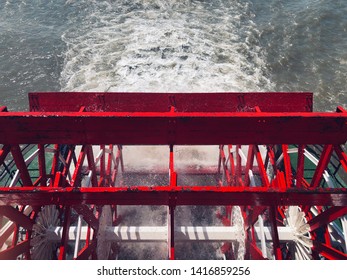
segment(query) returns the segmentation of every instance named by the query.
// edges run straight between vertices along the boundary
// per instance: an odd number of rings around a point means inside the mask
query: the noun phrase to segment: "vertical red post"
[[[170,186],[172,187],[177,185],[177,175],[175,171],[174,170],[174,160],[173,145],[170,145],[170,151],[169,168]]]
[[[260,174],[262,181],[263,186],[267,188],[270,186],[270,185],[266,170],[265,169],[264,163],[259,149],[258,145],[254,145],[254,153],[255,153],[258,164]]]
[[[274,174],[278,173],[277,172],[277,168],[275,158],[275,154],[273,150],[273,147],[270,145],[268,145],[267,148],[268,152],[267,154],[269,158],[271,164],[273,168]]]
[[[227,181],[227,185],[230,186],[231,184],[231,179],[227,165],[226,160],[226,159],[224,151],[224,147],[222,146],[220,146],[220,153],[221,161],[223,169],[223,172],[225,176]]]
[[[249,145],[247,159],[245,171],[245,186],[249,186],[250,185],[250,181],[249,172],[253,167],[254,156],[254,152],[253,145]]]
[[[299,145],[298,148],[298,157],[297,162],[296,187],[298,189],[302,187],[304,173],[305,165],[305,157],[304,152],[305,146],[303,145]]]
[[[97,187],[98,185],[96,171],[95,163],[94,160],[93,149],[91,145],[88,145],[86,148],[86,152],[87,156],[88,166],[89,168],[92,172],[91,182],[93,187]]]
[[[46,168],[45,153],[45,149],[44,145],[40,144],[38,144],[38,150],[39,148],[38,156],[38,160],[40,179],[40,185],[43,186],[47,186],[47,179]]]
[[[24,186],[33,186],[30,175],[23,156],[19,145],[15,145],[11,147],[11,149],[12,155],[17,167],[20,172],[20,177],[22,181]]]
[[[168,225],[169,229],[168,234],[169,238],[168,239],[169,255],[169,259],[172,260],[176,259],[175,258],[175,248],[174,243],[175,245],[174,238],[174,231],[175,227],[174,218],[174,212],[175,206],[171,205],[169,206]]]
[[[69,146],[68,154],[66,160],[66,165],[65,165],[62,173],[64,177],[67,177],[74,154],[75,146],[73,145],[71,146]]]
[[[278,260],[282,260],[282,254],[280,246],[278,231],[277,226],[276,208],[273,206],[270,207],[269,208],[269,218],[271,225],[271,230],[273,243],[273,247],[275,258]]]
[[[235,169],[236,175],[236,180],[237,184],[242,184],[243,186],[242,173],[242,160],[239,152],[241,149],[241,145],[237,145],[236,148],[236,171]]]
[[[221,150],[222,150],[224,146],[223,145],[219,145],[219,154],[218,163],[218,167],[217,171],[218,169],[218,174],[220,174],[221,170],[221,161],[222,159],[221,154]]]
[[[175,227],[174,222],[174,213],[175,205],[174,205],[171,200],[169,207],[168,212],[168,246],[169,251],[168,253],[170,261],[175,259],[174,235],[174,231]],[[173,145],[170,145],[169,169],[169,173],[170,187],[176,186],[176,175],[174,169],[174,160]]]
[[[69,237],[69,230],[71,218],[71,210],[70,206],[65,206],[64,216],[63,229],[61,242],[60,247],[59,255],[58,259],[61,260],[65,260],[66,258],[66,250]]]
[[[345,171],[346,173],[347,171],[347,157],[346,153],[342,150],[341,146],[337,145],[335,145],[334,148],[337,155],[341,164]]]
[[[85,157],[86,153],[86,145],[83,145],[78,158],[77,164],[75,168],[74,173],[72,177],[71,184],[74,187],[78,187],[79,183],[80,183],[81,171]]]
[[[288,145],[282,145],[283,158],[285,170],[286,186],[288,188],[290,188],[292,184],[291,185],[292,178],[292,174],[290,158],[288,152]]]
[[[100,159],[100,172],[99,187],[101,187],[105,185],[105,172],[106,174],[105,170],[106,168],[105,166],[106,162],[105,164],[105,145],[100,145],[100,148],[103,152]]]
[[[235,164],[233,152],[231,151],[232,147],[232,145],[228,145],[229,157],[230,167],[231,181],[231,185],[236,185],[236,175]]]
[[[113,150],[113,146],[111,143],[109,146],[109,150],[110,150],[108,154],[107,160],[106,175],[106,183],[105,181],[106,186],[111,186],[112,182],[111,176],[112,162]]]
[[[52,162],[52,166],[51,173],[52,180],[54,180],[54,177],[57,171],[58,164],[59,160],[59,154],[60,154],[59,150],[59,146],[60,145],[56,144],[54,146],[54,154]]]

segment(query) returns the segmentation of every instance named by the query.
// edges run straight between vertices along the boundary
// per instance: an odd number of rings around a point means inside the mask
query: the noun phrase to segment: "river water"
[[[170,0],[0,0],[0,87],[1,105],[5,105],[11,110],[28,110],[27,92],[38,91],[189,92],[276,91],[314,91],[315,111],[333,111],[339,104],[347,108],[347,0]],[[206,208],[177,208],[177,224],[217,224],[213,210],[203,213]],[[143,247],[139,246],[133,247],[124,245],[120,258],[166,258],[166,246]],[[178,258],[216,258],[219,245],[214,244],[203,247],[203,254],[189,254],[197,245],[192,244],[190,250],[183,243]],[[146,217],[151,213],[159,219],[152,224],[166,224],[166,210],[161,207],[144,208]],[[120,209],[120,213],[135,220],[141,221],[144,214],[129,207]]]

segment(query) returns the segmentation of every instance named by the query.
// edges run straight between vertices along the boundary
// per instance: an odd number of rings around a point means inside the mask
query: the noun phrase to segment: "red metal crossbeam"
[[[89,259],[90,256],[95,252],[97,244],[96,245],[97,241],[95,240],[89,244],[82,248],[80,252],[79,252],[77,257],[76,260],[85,260]]]
[[[341,164],[345,171],[346,173],[347,171],[347,156],[342,149],[341,146],[337,145],[333,148],[335,148],[335,151],[339,159]]]
[[[261,250],[252,242],[251,241],[247,241],[247,243],[251,259],[254,260],[265,260],[265,259],[262,254]]]
[[[81,150],[78,159],[74,173],[71,181],[71,185],[74,187],[78,187],[80,183],[81,179],[81,178],[80,174],[83,162],[86,154],[86,150],[88,149],[86,145],[84,145]]]
[[[11,146],[9,145],[4,145],[0,151],[0,164],[4,164],[3,163],[6,157],[10,151],[11,150]]]
[[[315,172],[311,182],[310,187],[311,189],[319,187],[320,183],[322,179],[323,174],[328,165],[329,164],[331,155],[333,151],[333,145],[325,145],[323,150],[319,161]]]
[[[267,208],[262,206],[263,207],[253,207],[253,209],[250,209],[248,217],[246,221],[246,227],[245,225],[246,230],[250,229],[250,227],[251,227],[257,222],[259,215],[262,215]]]
[[[270,185],[270,184],[267,173],[266,172],[263,160],[259,149],[258,145],[255,145],[254,147],[254,151],[257,161],[259,168],[259,170],[262,181],[263,187],[264,185],[267,189]]]
[[[75,112],[80,111],[82,106],[85,112],[102,111],[127,112],[164,112],[169,110],[172,105],[176,111],[183,112],[234,112],[242,110],[255,110],[256,105],[264,112],[305,112],[312,111],[312,102],[313,94],[306,92],[257,92],[239,93],[235,92],[227,93],[124,93],[118,92],[114,93],[110,92],[105,93],[97,92],[42,92],[40,93],[29,93],[29,100],[31,111],[39,111],[48,112],[65,111]]]
[[[0,205],[8,205],[13,203],[35,205],[61,204],[68,205],[74,205],[83,203],[101,205],[169,205],[171,200],[174,200],[176,205],[253,205],[257,206],[274,205],[312,205],[343,206],[347,205],[347,189],[325,189],[314,191],[307,191],[301,192],[293,191],[281,192],[269,191],[263,187],[218,187],[214,186],[208,187],[195,186],[177,187],[165,187],[161,186],[153,187],[143,187],[123,187],[111,188],[107,187],[101,188],[96,187],[84,188],[76,188],[68,187],[64,188],[36,187],[24,187],[0,188]]]
[[[74,205],[73,208],[79,215],[83,216],[83,219],[95,230],[97,230],[99,225],[98,219],[95,216],[92,209],[91,210],[88,206],[84,204],[79,204],[81,205]]]
[[[223,173],[226,177],[226,179],[227,185],[231,185],[231,176],[233,176],[229,172],[228,166],[227,164],[227,160],[225,154],[223,145],[221,145],[219,151],[220,149],[219,158],[220,156],[220,161],[222,164],[223,169]],[[220,172],[220,168],[218,168],[218,173]],[[229,153],[229,157],[231,156]]]
[[[34,221],[32,220],[27,216],[18,210],[11,206],[0,206],[0,215],[1,215],[5,216],[19,225],[26,229],[32,229],[33,225],[34,225]]]
[[[30,240],[25,240],[16,245],[5,250],[0,252],[0,260],[13,260],[17,258],[20,255],[29,251],[30,247]]]
[[[32,183],[31,178],[29,173],[24,159],[20,149],[19,145],[13,145],[11,148],[11,152],[14,160],[17,166],[17,167],[20,172],[20,176],[23,183],[23,185],[28,185],[26,186],[32,185]]]
[[[341,217],[347,214],[347,207],[331,207],[313,218],[308,222],[310,226],[310,230],[313,231],[317,229],[322,226],[326,225],[340,217]]]
[[[313,250],[318,253],[322,255],[324,257],[330,260],[347,260],[347,254],[342,253],[344,252],[339,251],[332,247],[328,246],[325,244],[314,241],[313,244]]]
[[[106,144],[113,143],[133,145],[190,145],[251,144],[259,144],[263,143],[270,144],[344,144],[347,140],[347,113],[254,113],[250,112],[244,113],[181,113],[177,112],[151,113],[146,112],[138,113],[122,113],[106,112],[88,113],[84,112],[68,113],[14,113],[0,112],[0,142],[4,144],[17,144],[28,143],[45,144],[49,143],[72,144]]]

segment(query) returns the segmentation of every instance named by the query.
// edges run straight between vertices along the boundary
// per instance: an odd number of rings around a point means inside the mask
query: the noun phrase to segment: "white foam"
[[[127,91],[158,92],[168,91],[172,92],[225,91],[264,91],[270,88],[271,84],[264,74],[266,70],[264,55],[256,41],[257,31],[250,17],[244,18],[250,13],[247,6],[233,1],[215,1],[211,4],[197,1],[168,1],[157,0],[149,1],[139,0],[137,1],[109,1],[93,2],[94,8],[89,16],[90,26],[82,26],[67,33],[62,37],[68,46],[65,59],[65,66],[61,75],[62,90],[71,91]],[[107,2],[108,10],[104,9]]]

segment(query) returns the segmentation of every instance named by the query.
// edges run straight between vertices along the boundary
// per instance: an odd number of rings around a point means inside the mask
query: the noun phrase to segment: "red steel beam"
[[[290,159],[288,152],[288,145],[282,145],[283,158],[285,170],[286,185],[288,189],[289,187],[290,189],[291,185],[292,173]]]
[[[65,177],[69,176],[68,175],[68,171],[69,173],[71,163],[73,159],[73,157],[75,153],[75,146],[73,145],[68,147],[68,153],[66,159],[66,165],[64,165],[64,170],[63,168],[62,175]]]
[[[266,258],[264,258],[261,251],[253,242],[247,241],[248,244],[249,242],[249,247],[248,247],[249,249],[251,258],[249,259],[256,260],[266,260]]]
[[[168,237],[169,235],[168,242],[169,252],[168,256],[170,260],[174,260],[175,258],[175,239],[174,234],[175,230],[174,214],[175,206],[171,205],[169,206],[168,227]]]
[[[241,145],[236,145],[236,166],[235,171],[236,181],[236,185],[240,184],[244,185],[242,178],[242,160],[239,151],[241,149]]]
[[[347,171],[347,154],[342,150],[341,146],[337,145],[334,148],[337,155],[341,164],[345,171],[346,173]]]
[[[91,243],[82,248],[80,252],[79,252],[77,257],[76,260],[88,260],[90,256],[91,255],[95,252],[97,244],[96,244],[97,242],[96,241],[92,241]]]
[[[80,185],[81,177],[81,171],[82,167],[86,154],[86,150],[88,149],[86,145],[84,145],[81,150],[79,156],[76,167],[75,168],[74,173],[72,177],[71,184],[74,187],[78,187],[79,183]]]
[[[331,207],[310,220],[308,223],[310,226],[310,230],[313,231],[317,229],[322,226],[326,225],[340,217],[341,217],[347,214],[347,207]]]
[[[16,245],[5,250],[0,252],[0,260],[14,260],[20,255],[29,251],[30,247],[30,240],[26,240],[21,242]]]
[[[265,169],[265,166],[259,149],[258,145],[255,145],[254,148],[254,152],[256,156],[257,162],[259,167],[259,171],[262,181],[263,187],[264,185],[267,189],[270,185],[270,184],[267,173]]]
[[[322,153],[315,172],[312,179],[310,186],[311,189],[316,188],[318,188],[322,179],[323,174],[326,169],[327,168],[330,161],[330,158],[333,151],[333,145],[325,145],[323,149]]]
[[[4,145],[0,151],[0,164],[3,164],[4,161],[11,149],[11,146],[9,145]]]
[[[302,180],[303,180],[305,164],[305,159],[304,152],[305,146],[303,145],[299,145],[298,150],[297,166],[296,175],[296,188],[300,189],[301,188],[303,184]]]
[[[91,182],[93,186],[97,186],[96,166],[95,166],[93,150],[92,146],[88,145],[86,150],[86,154],[88,163],[89,170],[91,170],[92,171]]]
[[[299,192],[294,190],[293,191],[281,192],[269,191],[263,187],[219,187],[215,186],[207,187],[196,186],[176,187],[166,187],[160,186],[152,187],[144,186],[142,187],[122,187],[112,188],[108,187],[100,188],[96,187],[84,188],[76,188],[68,187],[64,188],[36,187],[24,187],[0,188],[0,205],[7,205],[15,203],[33,205],[33,206],[54,204],[75,205],[83,203],[101,205],[111,205],[115,204],[122,205],[169,205],[170,199],[174,199],[176,205],[253,205],[257,206],[282,205],[312,205],[343,206],[347,205],[347,189],[324,189],[320,190]]]
[[[32,220],[27,216],[18,210],[11,206],[0,206],[0,215],[6,216],[8,218],[12,221],[26,229],[31,230],[34,224],[33,220]]]
[[[228,150],[230,166],[230,170],[231,178],[232,178],[231,185],[236,185],[236,173],[234,157],[232,150],[231,152],[232,145],[228,145]]]
[[[247,160],[246,164],[245,173],[245,186],[249,186],[250,184],[250,180],[249,171],[253,169],[254,157],[254,152],[253,145],[250,145],[248,148]]]
[[[268,149],[267,155],[270,161],[271,166],[272,165],[274,173],[276,174],[277,173],[277,169],[275,157],[275,154],[273,150],[273,146],[271,145],[267,145],[267,151]]]
[[[101,187],[105,186],[105,179],[106,175],[105,168],[106,170],[105,161],[106,156],[105,154],[106,152],[105,145],[100,145],[100,149],[102,152],[100,159],[100,164],[99,162],[100,168],[100,176],[98,186]]]
[[[313,94],[306,92],[278,92],[222,93],[124,93],[118,92],[114,93],[110,92],[106,93],[94,92],[43,92],[39,93],[29,93],[29,101],[31,111],[43,111],[48,112],[63,111],[78,112],[84,105],[84,110],[88,112],[94,111],[137,112],[164,112],[169,110],[171,106],[174,106],[176,111],[183,112],[228,112],[237,111],[241,109],[254,109],[258,105],[263,112],[301,112],[312,111],[312,104]]]
[[[336,145],[343,144],[347,141],[347,113],[254,113],[250,112],[232,113],[180,113],[176,112],[154,113],[143,112],[137,113],[128,113],[100,112],[90,113],[86,112],[66,113],[26,113],[18,112],[14,113],[0,112],[0,143],[12,145],[26,143],[43,144],[50,143],[73,144],[104,144],[114,143],[126,145],[192,145],[265,144],[332,144]]]
[[[107,158],[106,175],[105,173],[106,181],[106,185],[109,186],[113,184],[111,176],[112,161],[112,157],[114,154],[113,146],[114,145],[110,144],[108,149],[110,150],[110,153],[108,153]]]
[[[276,208],[273,206],[272,205],[269,209],[269,219],[271,226],[271,232],[273,245],[273,249],[276,260],[282,260],[282,254],[280,246],[278,231],[277,224],[277,219]]]
[[[246,230],[250,229],[250,227],[251,227],[257,222],[259,215],[262,215],[267,208],[265,207],[252,207],[254,208],[250,210],[250,215],[249,213],[246,223],[246,227],[245,225]]]
[[[231,176],[229,172],[228,165],[227,167],[226,159],[224,151],[224,147],[222,144],[220,147],[220,157],[223,169],[224,174],[226,177],[227,185],[231,185]],[[229,155],[230,157],[230,154]]]
[[[31,179],[30,175],[23,156],[19,145],[15,145],[11,146],[11,152],[14,160],[17,167],[20,172],[20,177],[23,183],[23,185],[30,186],[28,185],[33,185]]]
[[[47,178],[46,168],[45,151],[44,145],[40,144],[38,146],[39,151],[38,156],[38,160],[40,179],[40,185],[42,186],[46,186]]]
[[[54,177],[57,171],[59,160],[59,154],[60,154],[59,150],[59,146],[60,145],[56,144],[54,146],[54,153],[52,163],[51,173],[50,173],[53,180],[55,179]]]
[[[98,220],[95,216],[92,209],[90,209],[87,205],[83,204],[79,204],[81,205],[74,205],[73,208],[79,215],[83,216],[83,219],[95,230],[97,230],[99,225],[99,221]]]
[[[118,173],[119,164],[120,166],[121,164],[121,169],[124,174],[124,168],[122,160],[122,151],[120,146],[118,144],[117,149],[116,157],[114,159],[114,154],[112,154],[112,156],[115,162],[114,165],[111,178],[111,186],[114,187],[115,185]]]
[[[61,260],[65,260],[66,258],[66,252],[68,243],[69,235],[69,230],[71,219],[71,207],[69,206],[65,206],[64,215],[63,229],[61,242],[59,250],[60,248],[58,259]]]
[[[345,254],[340,251],[339,251],[332,247],[328,246],[325,244],[315,241],[314,240],[312,250],[320,254],[324,257],[330,260],[347,260],[347,254]]]

